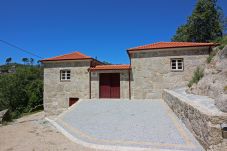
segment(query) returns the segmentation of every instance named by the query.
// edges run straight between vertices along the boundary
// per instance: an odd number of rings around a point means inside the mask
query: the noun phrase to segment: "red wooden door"
[[[111,97],[110,90],[111,92],[111,87],[110,78],[109,74],[105,73],[106,74],[100,74],[100,98],[109,98]]]
[[[114,74],[116,73],[112,74],[111,75],[111,98],[120,98],[120,74]]]
[[[118,73],[104,73],[100,74],[100,98],[120,98],[120,74]]]

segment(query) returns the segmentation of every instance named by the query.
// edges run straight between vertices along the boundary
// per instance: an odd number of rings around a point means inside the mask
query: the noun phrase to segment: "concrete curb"
[[[181,151],[183,150],[167,149],[150,148],[134,147],[117,146],[111,145],[106,145],[94,144],[86,142],[75,137],[68,132],[66,130],[53,120],[50,119],[46,117],[45,119],[49,122],[60,132],[70,140],[75,143],[83,146],[89,148],[97,150],[97,149],[100,150],[118,151]]]

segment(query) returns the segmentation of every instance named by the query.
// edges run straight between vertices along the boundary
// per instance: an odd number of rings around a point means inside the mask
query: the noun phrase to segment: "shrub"
[[[227,85],[224,87],[224,91],[227,91]]]
[[[23,66],[17,66],[16,68],[16,72],[14,73],[4,74],[0,76],[0,111],[5,109],[9,109],[10,111],[10,115],[13,119],[16,118],[20,117],[22,113],[33,111],[33,109],[38,109],[35,107],[40,106],[42,106],[43,94],[42,96],[43,90],[43,85],[42,68],[35,66],[31,66],[25,65]]]
[[[210,63],[219,50],[220,49],[214,49],[214,51],[213,49],[207,59],[207,63]]]
[[[227,35],[225,35],[225,36],[217,38],[217,39],[212,42],[219,43],[220,44],[219,49],[223,49],[225,46],[226,44],[227,46]]]
[[[204,75],[204,69],[203,69],[199,67],[198,66],[194,72],[192,79],[189,81],[188,86],[189,87],[191,87],[195,82],[197,84],[198,83],[201,78],[202,80],[202,78]]]

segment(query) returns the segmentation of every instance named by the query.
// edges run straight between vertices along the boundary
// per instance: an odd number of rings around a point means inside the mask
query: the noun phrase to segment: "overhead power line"
[[[26,53],[39,58],[42,59],[44,58],[40,56],[35,54],[34,53],[27,50],[19,47],[13,44],[3,40],[0,40],[1,42],[12,47],[13,47]]]

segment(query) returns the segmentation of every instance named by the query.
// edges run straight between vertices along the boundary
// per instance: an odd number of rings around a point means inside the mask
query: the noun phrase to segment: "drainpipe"
[[[129,68],[128,72],[129,84],[129,98],[131,101],[131,70]]]
[[[130,63],[130,69],[128,70],[129,84],[129,98],[131,101],[131,53],[130,55],[129,51],[127,51],[129,57]]]
[[[91,70],[89,70],[89,99],[91,99]],[[90,63],[90,69],[92,65],[92,60]]]

